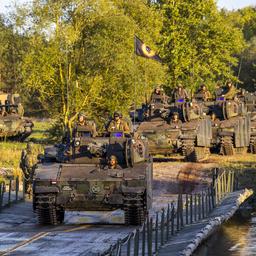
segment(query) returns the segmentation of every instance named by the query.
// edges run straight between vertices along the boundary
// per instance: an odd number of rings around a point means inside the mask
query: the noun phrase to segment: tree
[[[160,7],[164,16],[164,23],[162,31],[162,38],[161,42],[162,52],[165,61],[168,66],[169,82],[169,86],[174,86],[181,80],[187,87],[193,90],[202,82],[211,83],[220,79],[228,79],[226,78],[236,79],[232,72],[232,67],[237,65],[238,61],[235,55],[240,52],[243,46],[243,37],[240,29],[233,26],[229,21],[224,18],[218,10],[214,0],[208,0],[204,1],[196,0],[179,0],[175,1],[171,0],[160,0]]]
[[[49,112],[52,117],[60,117],[63,126],[70,126],[76,118],[79,111],[86,110],[87,114],[98,118],[107,112],[111,113],[117,109],[127,113],[134,100],[138,103],[144,100],[144,92],[150,91],[154,85],[163,82],[164,72],[162,65],[156,62],[134,57],[133,40],[134,34],[138,34],[154,48],[161,26],[161,20],[154,8],[147,5],[146,1],[140,0],[124,1],[126,0],[98,1],[93,0],[87,1],[69,0],[55,1],[51,0],[45,1],[35,0],[29,14],[29,23],[19,24],[19,29],[23,28],[24,33],[29,37],[29,50],[24,59],[23,69],[24,83],[23,89],[33,93],[37,93],[41,103]],[[136,84],[136,96],[133,92]]]
[[[22,57],[26,49],[26,43],[27,39],[21,35],[15,32],[13,27],[4,17],[0,16],[0,39],[1,37],[0,44],[0,86],[1,90],[7,90],[13,92],[18,88],[22,81],[22,78],[20,74],[20,66],[22,59]]]

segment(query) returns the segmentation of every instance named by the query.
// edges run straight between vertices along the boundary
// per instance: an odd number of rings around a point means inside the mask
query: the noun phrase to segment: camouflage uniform
[[[226,89],[226,93],[224,95],[227,100],[231,100],[234,99],[236,95],[237,95],[239,91],[237,90],[233,84],[232,83],[231,87],[227,87]]]
[[[86,120],[86,117],[84,113],[80,113],[78,117],[78,120],[75,126],[74,132],[76,132],[78,129],[78,127],[82,127],[86,129],[90,132],[92,137],[96,137],[97,136],[97,132],[95,122],[92,121],[90,122]],[[83,120],[80,120],[81,117],[83,117]]]
[[[175,114],[174,112],[172,118],[170,122],[171,127],[176,129],[181,128],[182,124],[182,122],[179,118],[179,114],[175,112]],[[177,118],[174,117],[177,116]]]
[[[195,97],[196,99],[200,99],[204,101],[207,101],[212,99],[212,96],[210,92],[206,87],[205,85],[202,85],[196,93]]]
[[[22,169],[25,180],[25,192],[29,194],[31,193],[32,187],[31,188],[34,172],[36,168],[37,162],[37,158],[35,154],[33,152],[33,143],[28,141],[26,149],[22,150],[21,158],[20,163],[20,168]]]
[[[173,97],[175,101],[182,99],[184,99],[184,100],[189,98],[188,94],[186,90],[187,89],[185,89],[180,85],[174,90]]]
[[[126,122],[120,118],[121,114],[116,112],[114,114],[114,118],[112,120],[109,124],[107,130],[108,132],[117,131],[122,131],[126,133],[130,133],[130,129],[128,124],[126,123],[128,122]]]

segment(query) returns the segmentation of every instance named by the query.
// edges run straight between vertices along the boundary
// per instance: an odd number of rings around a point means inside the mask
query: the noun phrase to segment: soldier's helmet
[[[109,158],[108,162],[109,166],[115,166],[116,167],[118,163],[117,158],[115,155],[111,155]]]
[[[229,87],[233,85],[232,80],[228,79],[226,82],[226,86],[228,86]]]
[[[87,117],[86,116],[84,112],[79,112],[78,117],[78,121],[82,122],[86,120]]]
[[[206,90],[207,88],[205,84],[201,84],[200,88],[202,89],[200,90]]]
[[[177,112],[173,112],[172,116],[175,117],[173,116],[178,116],[179,118],[179,113]]]
[[[113,118],[118,118],[116,117],[122,118],[122,116],[121,112],[117,111],[115,111],[113,116],[115,117]]]

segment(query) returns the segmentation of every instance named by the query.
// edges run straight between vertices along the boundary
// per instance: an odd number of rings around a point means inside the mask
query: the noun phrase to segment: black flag
[[[135,50],[135,54],[142,57],[155,60],[159,62],[162,62],[161,58],[148,46],[141,40],[136,36],[135,36],[134,40]]]

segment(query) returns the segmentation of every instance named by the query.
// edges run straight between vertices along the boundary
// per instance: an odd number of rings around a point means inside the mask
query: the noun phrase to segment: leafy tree
[[[216,1],[212,0],[201,1],[199,0],[179,0],[175,1],[167,0],[160,0],[160,7],[164,16],[164,23],[162,31],[162,38],[161,43],[164,59],[168,66],[169,82],[169,86],[174,86],[180,81],[184,82],[185,86],[194,90],[196,86],[203,82],[210,83],[217,80],[231,78],[236,79],[232,72],[232,67],[237,65],[238,61],[235,55],[241,51],[243,46],[243,37],[240,29],[233,26],[231,22],[223,16],[217,8]]]
[[[23,90],[37,94],[42,104],[52,117],[59,117],[63,126],[70,126],[76,118],[79,111],[86,110],[87,114],[98,118],[105,113],[111,113],[117,109],[127,112],[134,101],[138,103],[144,100],[144,94],[152,89],[155,84],[162,83],[164,76],[164,71],[162,65],[156,62],[139,58],[134,56],[133,40],[135,33],[145,40],[153,47],[158,38],[161,25],[161,18],[153,7],[148,6],[144,0],[135,0],[127,1],[123,0],[99,1],[91,0],[87,1],[69,0],[56,1],[50,0],[46,1],[34,0],[32,9],[28,9],[30,16],[23,8],[21,12],[31,19],[25,24],[20,23],[23,19],[18,15],[17,23],[19,27],[29,38],[29,50],[25,57],[22,68],[24,79]],[[134,90],[136,84],[136,95]]]
[[[13,27],[4,17],[0,16],[0,39],[1,37],[0,44],[0,88],[6,90],[10,91],[14,91],[18,88],[22,81],[22,78],[20,74],[20,66],[24,52],[26,48],[26,38],[14,31]]]

